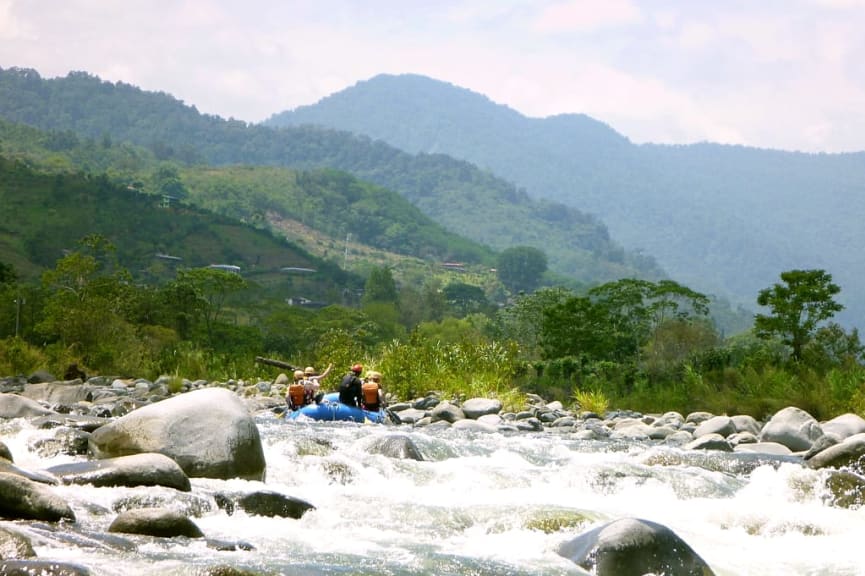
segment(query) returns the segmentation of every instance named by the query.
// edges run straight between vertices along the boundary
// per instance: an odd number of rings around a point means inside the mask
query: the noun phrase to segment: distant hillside
[[[295,291],[302,288],[302,296],[340,303],[344,288],[361,288],[363,280],[269,233],[193,207],[175,204],[167,208],[161,207],[159,198],[118,186],[106,178],[82,174],[47,174],[0,155],[0,204],[6,217],[0,220],[0,261],[11,264],[25,281],[36,279],[43,270],[53,267],[65,250],[76,249],[78,240],[88,234],[101,234],[115,245],[119,263],[140,280],[173,278],[175,267],[200,267],[215,264],[238,266],[242,275],[266,291],[271,299],[298,296]],[[312,269],[317,272],[295,282],[282,268]]]
[[[85,73],[73,73],[62,79],[44,80],[33,70],[0,70],[0,117],[52,131],[69,131],[97,142],[126,141],[150,148],[158,159],[173,159],[189,163],[275,165],[304,169],[327,167],[336,168],[400,193],[426,214],[454,233],[498,249],[523,244],[539,247],[548,254],[552,270],[589,284],[631,276],[655,279],[666,276],[648,253],[628,252],[611,239],[604,225],[597,218],[555,202],[533,200],[521,189],[469,163],[438,154],[410,155],[386,144],[340,132],[315,128],[273,129],[205,115],[165,94],[146,92],[129,85],[107,83]]]
[[[838,318],[850,324],[861,323],[865,313],[865,254],[860,247],[865,244],[865,154],[816,155],[707,144],[684,146],[634,145],[605,125],[580,114],[538,119],[528,118],[481,95],[441,82],[415,75],[381,76],[359,83],[316,104],[272,116],[269,126],[318,125],[366,135],[413,153],[445,153],[474,163],[523,187],[530,196],[558,201],[598,216],[628,249],[652,254],[673,279],[706,293],[715,294],[754,308],[758,291],[778,281],[779,273],[790,268],[826,268],[842,288],[840,299],[848,308]]]

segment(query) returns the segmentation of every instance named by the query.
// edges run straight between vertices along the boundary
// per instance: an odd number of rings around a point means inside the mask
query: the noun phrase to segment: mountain
[[[266,124],[273,126],[314,125],[349,131],[388,143],[413,154],[443,153],[469,161],[519,185],[533,198],[556,201],[597,216],[629,251],[650,253],[672,278],[697,290],[730,299],[735,304],[754,307],[759,290],[778,282],[780,272],[795,268],[823,268],[843,288],[839,299],[847,308],[837,317],[846,324],[856,324],[865,316],[865,301],[858,297],[865,289],[865,228],[861,224],[865,211],[865,154],[808,154],[704,143],[678,146],[636,145],[607,126],[584,115],[563,115],[540,119],[529,118],[466,89],[418,75],[380,75],[309,105],[274,115]]]
[[[560,203],[530,198],[524,190],[466,161],[439,154],[409,154],[387,144],[340,131],[307,127],[273,128],[205,115],[164,93],[145,92],[129,84],[104,82],[84,72],[71,73],[64,78],[44,79],[34,70],[14,68],[0,71],[0,118],[63,134],[67,132],[98,142],[128,142],[149,148],[158,159],[212,165],[236,164],[282,166],[298,169],[335,168],[401,194],[431,218],[457,234],[499,250],[516,245],[531,245],[545,250],[552,270],[587,284],[626,277],[660,278],[666,276],[648,253],[628,252],[612,239],[603,223],[596,217]]]
[[[10,264],[24,280],[35,280],[42,271],[53,267],[66,250],[76,249],[79,239],[92,234],[102,235],[115,246],[119,264],[130,271],[137,281],[173,279],[176,266],[190,268],[217,265],[235,267],[258,288],[263,298],[283,299],[298,295],[295,291],[332,303],[341,302],[344,288],[362,288],[363,280],[287,241],[268,232],[192,206],[173,203],[165,207],[159,198],[112,182],[106,176],[83,173],[50,173],[31,167],[30,163],[0,155],[0,202],[7,217],[0,222],[0,261]],[[295,282],[286,269],[316,270]]]

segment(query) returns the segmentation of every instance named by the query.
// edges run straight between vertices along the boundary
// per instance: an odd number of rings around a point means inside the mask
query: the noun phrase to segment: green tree
[[[0,262],[0,286],[7,284],[13,284],[17,279],[17,274],[12,266],[1,261]]]
[[[246,281],[237,273],[222,270],[207,268],[197,268],[178,271],[177,282],[181,287],[191,289],[196,298],[196,303],[193,307],[193,312],[203,323],[207,337],[208,345],[213,348],[215,340],[216,325],[224,311],[227,300],[230,295],[241,290],[246,287]]]
[[[541,353],[540,343],[544,314],[544,310],[548,307],[561,303],[574,296],[572,292],[564,288],[556,287],[554,288],[542,288],[531,294],[524,294],[517,297],[513,304],[499,311],[496,317],[495,335],[500,339],[513,341],[519,343],[519,354],[521,359],[532,360],[540,359]]]
[[[568,356],[580,356],[594,360],[608,359],[613,346],[613,334],[609,328],[611,323],[608,308],[592,301],[589,297],[572,297],[563,302],[548,307],[543,310],[543,316],[541,336],[541,345],[545,359],[561,358]]]
[[[755,331],[760,338],[768,339],[776,336],[792,349],[792,358],[797,361],[801,360],[804,347],[811,341],[820,323],[833,317],[835,313],[842,310],[843,306],[834,300],[834,296],[840,293],[840,287],[832,282],[832,275],[821,269],[801,270],[796,269],[784,272],[780,275],[782,282],[760,291],[757,300],[758,305],[770,308],[770,314],[755,314]]]
[[[482,311],[488,304],[486,296],[481,287],[460,282],[450,282],[443,290],[444,296],[453,310],[457,312],[458,316],[463,317],[471,313]]]
[[[540,285],[541,278],[547,270],[548,264],[546,253],[536,248],[528,246],[517,246],[503,250],[497,259],[497,274],[499,279],[511,292],[516,293],[521,291],[530,292]]]
[[[396,304],[398,301],[398,294],[395,281],[390,269],[386,267],[375,267],[371,271],[364,288],[364,293],[361,301],[363,305],[374,303],[387,303]]]

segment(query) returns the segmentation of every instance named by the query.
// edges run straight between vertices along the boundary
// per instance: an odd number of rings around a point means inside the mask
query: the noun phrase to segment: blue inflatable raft
[[[352,421],[362,423],[367,421],[375,423],[383,423],[387,421],[387,415],[383,409],[377,412],[369,411],[343,404],[338,401],[339,394],[336,392],[325,395],[319,404],[313,403],[287,413],[286,418],[294,421],[302,416],[319,421]]]

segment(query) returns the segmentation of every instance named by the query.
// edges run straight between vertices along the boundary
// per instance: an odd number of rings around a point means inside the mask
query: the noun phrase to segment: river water
[[[145,489],[149,498],[198,513],[193,519],[208,538],[250,543],[255,550],[216,551],[200,540],[127,538],[137,545],[128,551],[105,536],[118,502],[144,489],[61,486],[53,489],[70,503],[78,518],[73,533],[55,532],[45,525],[22,525],[31,535],[38,557],[86,565],[94,575],[194,575],[204,566],[224,564],[268,574],[319,575],[546,575],[587,574],[555,551],[559,544],[598,524],[624,517],[638,517],[666,525],[686,541],[720,575],[775,575],[865,576],[865,509],[836,508],[826,503],[821,473],[790,463],[761,466],[746,473],[712,471],[682,464],[653,465],[653,456],[675,450],[651,445],[577,440],[565,433],[488,433],[346,423],[284,422],[268,412],[255,417],[263,439],[267,468],[266,483],[193,479],[193,493],[181,495],[162,488]],[[299,520],[224,513],[212,503],[215,492],[272,490],[303,499],[316,506]],[[21,468],[36,470],[82,458],[69,456],[42,458],[29,448],[39,436],[48,434],[22,421],[2,424],[2,437]],[[409,433],[426,460],[399,460],[372,453],[367,449],[379,435]]]

